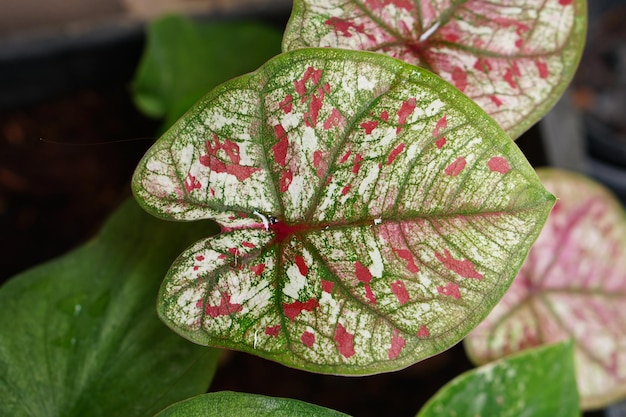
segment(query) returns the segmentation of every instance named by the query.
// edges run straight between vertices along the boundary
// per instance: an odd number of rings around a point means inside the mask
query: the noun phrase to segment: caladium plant
[[[283,51],[304,47],[330,47],[373,51],[383,53],[426,68],[436,73],[473,99],[495,119],[514,139],[540,119],[559,98],[571,80],[580,58],[585,37],[586,23],[586,0],[510,0],[497,2],[477,0],[296,0],[283,40]]]
[[[539,176],[548,189],[559,196],[559,200],[525,263],[510,289],[492,312],[465,340],[466,349],[475,362],[482,363],[531,347],[571,338],[575,340],[575,354],[578,384],[582,407],[588,409],[602,407],[616,400],[626,397],[626,333],[626,316],[624,308],[626,304],[626,230],[624,211],[616,199],[602,186],[580,175],[557,170],[539,170]]]
[[[211,91],[154,144],[140,163],[132,181],[135,196],[148,211],[163,218],[188,221],[211,217],[221,225],[222,233],[196,243],[180,256],[168,273],[159,295],[159,315],[170,327],[195,342],[250,352],[291,366],[322,373],[363,374],[399,369],[439,352],[457,342],[484,318],[509,286],[554,203],[517,147],[500,127],[473,102],[447,82],[422,69],[380,54],[334,49],[301,49],[275,57],[255,72],[230,81]]]

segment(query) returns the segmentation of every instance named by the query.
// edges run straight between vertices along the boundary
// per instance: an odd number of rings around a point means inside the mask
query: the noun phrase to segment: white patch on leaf
[[[362,75],[358,75],[357,83],[358,89],[372,91],[376,85],[376,83],[370,80],[366,77]]]
[[[283,289],[283,293],[288,296],[292,298],[297,300],[299,297],[299,291],[303,289],[306,285],[306,277],[301,274],[298,267],[294,262],[286,269],[286,274],[289,280],[286,284]]]
[[[369,267],[370,271],[374,277],[381,278],[384,270],[384,265],[382,256],[375,240],[370,236],[367,241],[367,245],[370,249],[368,253],[372,262],[372,263]]]

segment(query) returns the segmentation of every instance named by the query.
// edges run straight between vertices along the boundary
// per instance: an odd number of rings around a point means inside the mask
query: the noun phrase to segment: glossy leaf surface
[[[254,70],[269,58],[280,53],[281,32],[270,26],[257,22],[238,21],[234,22],[201,22],[178,16],[166,16],[148,24],[146,47],[133,82],[134,102],[143,112],[151,116],[165,119],[164,123],[167,128],[201,97],[218,84],[236,76]]]
[[[454,379],[436,393],[418,414],[419,417],[489,416],[508,417],[530,416],[537,417],[575,417],[580,415],[578,394],[576,387],[576,376],[573,357],[574,350],[571,342],[568,341],[531,350],[472,370]]]
[[[13,417],[32,416],[123,416],[127,417],[152,415],[176,401],[205,392],[215,370],[218,351],[196,346],[174,334],[158,318],[155,309],[160,274],[164,274],[177,253],[200,236],[209,233],[191,225],[174,225],[158,221],[141,210],[132,200],[111,218],[98,238],[71,253],[13,278],[0,289],[0,415]]]
[[[623,209],[611,194],[600,185],[576,174],[555,170],[543,170],[538,173],[542,181],[559,199],[541,234],[509,291],[484,322],[469,335],[465,342],[466,349],[476,362],[483,363],[531,347],[574,337],[579,389],[583,408],[597,408],[626,396],[626,267],[626,218]]]
[[[553,198],[541,185],[526,160],[506,134],[470,100],[432,73],[379,54],[344,50],[312,49],[295,51],[273,59],[256,72],[222,85],[206,96],[151,148],[134,174],[134,193],[148,211],[165,218],[184,220],[215,218],[222,226],[223,234],[195,243],[173,265],[161,289],[159,311],[164,321],[192,341],[246,351],[309,371],[358,374],[398,369],[434,354],[456,343],[487,314],[509,285],[552,206]]]
[[[586,20],[586,4],[584,0],[485,1],[481,0],[296,0],[283,41],[283,50],[305,47],[332,47],[373,51],[386,54],[426,68],[436,73],[473,99],[495,119],[514,139],[541,118],[559,98],[572,78],[578,64],[585,38]]]
[[[235,417],[347,417],[347,415],[333,410],[296,400],[283,398],[276,398],[258,395],[224,391],[199,396],[180,402],[169,407],[155,417],[221,417],[226,416]]]

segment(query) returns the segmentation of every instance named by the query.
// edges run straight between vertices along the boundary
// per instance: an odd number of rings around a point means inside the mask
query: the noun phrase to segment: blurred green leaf
[[[333,410],[292,399],[276,398],[258,395],[234,392],[216,392],[195,397],[173,405],[157,415],[157,417],[221,417],[225,416],[234,417],[326,417],[342,417],[347,415]]]
[[[495,362],[480,367],[461,375],[450,382],[431,398],[419,413],[417,417],[468,416],[483,416],[516,417],[521,416],[544,417],[563,417],[576,416],[580,414],[573,355],[573,342],[568,341],[535,349]]]
[[[128,201],[110,220],[97,238],[67,255],[19,275],[0,288],[0,415],[16,417],[23,416],[141,416],[152,415],[172,403],[205,391],[214,374],[218,351],[199,347],[179,337],[164,326],[156,316],[155,301],[161,278],[176,255],[193,241],[209,232],[210,222],[202,226],[163,222],[153,218],[138,207],[134,201]]]
[[[271,57],[279,53],[282,34],[277,28],[258,22],[243,21],[200,23],[178,16],[168,16],[155,21],[148,26],[147,44],[133,83],[134,100],[139,109],[149,116],[165,118],[165,127],[169,126],[203,95],[218,84],[231,78],[254,70]]]

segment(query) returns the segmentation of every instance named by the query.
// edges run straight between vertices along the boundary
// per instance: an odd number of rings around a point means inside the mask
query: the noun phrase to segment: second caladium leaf
[[[290,21],[283,39],[283,50],[289,50],[302,47],[332,47],[373,51],[386,54],[429,69],[453,84],[474,100],[493,117],[514,139],[541,118],[558,99],[572,78],[578,64],[585,38],[586,20],[586,0],[534,0],[530,1],[436,0],[296,0]]]
[[[278,56],[253,73],[221,85],[202,99],[149,150],[134,175],[134,194],[149,211],[165,218],[181,220],[212,218],[222,225],[222,234],[196,243],[176,260],[160,290],[159,311],[163,321],[194,342],[246,351],[296,367],[324,373],[362,374],[398,369],[439,352],[456,343],[485,316],[506,290],[539,232],[554,202],[514,143],[478,106],[449,84],[429,72],[379,54],[343,50],[305,49]]]

